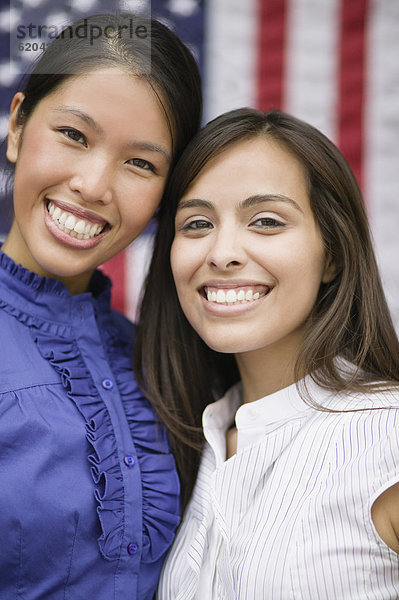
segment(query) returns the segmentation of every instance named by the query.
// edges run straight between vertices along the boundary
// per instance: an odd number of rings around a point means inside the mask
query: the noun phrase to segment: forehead
[[[167,122],[158,94],[155,94],[150,84],[143,78],[132,74],[117,67],[109,68],[102,68],[98,67],[86,73],[82,73],[68,77],[49,94],[42,99],[41,103],[50,104],[56,104],[61,99],[84,104],[100,111],[104,107],[108,108],[110,118],[122,108],[126,112],[130,110],[139,108],[144,112],[156,115],[159,120]]]
[[[216,156],[209,160],[185,192],[184,197],[196,195],[204,195],[211,196],[214,201],[223,198],[227,198],[241,200],[248,196],[259,193],[282,194],[295,199],[299,196],[305,204],[309,204],[307,179],[304,167],[297,158],[280,143],[268,136],[259,136],[238,142],[228,147]]]

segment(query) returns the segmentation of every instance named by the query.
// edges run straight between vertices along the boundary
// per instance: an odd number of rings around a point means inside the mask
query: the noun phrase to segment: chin
[[[51,278],[62,279],[66,279],[78,277],[85,273],[94,270],[90,266],[84,265],[78,261],[75,265],[70,261],[63,261],[61,264],[58,260],[53,262],[46,260],[39,261],[38,260],[36,261],[43,273],[47,276]]]
[[[202,338],[209,348],[215,351],[220,353],[233,354],[241,353],[250,351],[255,349],[254,347],[250,346],[242,341],[232,340],[210,339]]]

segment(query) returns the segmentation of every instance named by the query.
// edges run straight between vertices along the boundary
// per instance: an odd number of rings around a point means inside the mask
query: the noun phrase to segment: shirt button
[[[105,378],[102,382],[102,384],[103,388],[107,390],[111,390],[113,388],[114,384],[112,380],[108,378]]]
[[[250,407],[248,410],[248,415],[252,420],[256,420],[259,417],[257,409]]]
[[[129,455],[126,455],[124,458],[124,460],[125,464],[129,467],[131,467],[135,464],[135,460],[133,456]]]
[[[135,555],[138,549],[138,545],[135,543],[129,543],[127,547],[127,551],[129,555]]]

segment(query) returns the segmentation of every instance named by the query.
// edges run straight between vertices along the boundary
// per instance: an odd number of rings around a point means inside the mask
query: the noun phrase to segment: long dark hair
[[[135,367],[138,378],[146,386],[152,402],[173,435],[174,448],[184,487],[185,501],[189,497],[195,478],[202,438],[200,427],[203,408],[219,393],[239,379],[234,357],[229,354],[220,354],[208,349],[186,320],[179,304],[171,270],[169,256],[174,234],[174,222],[178,201],[206,164],[225,149],[244,140],[256,137],[273,138],[300,161],[306,174],[312,211],[321,232],[327,256],[335,263],[336,275],[332,282],[321,285],[296,367],[297,380],[309,373],[322,386],[332,390],[373,391],[382,381],[385,386],[399,382],[399,345],[384,295],[372,245],[368,222],[360,190],[348,164],[333,143],[313,127],[291,116],[275,110],[264,113],[251,109],[240,109],[222,115],[210,123],[192,140],[175,169],[166,191],[167,201],[162,211],[142,305],[135,359]],[[343,357],[356,366],[349,379],[337,365],[337,357]]]
[[[157,20],[124,12],[115,14],[96,14],[85,17],[64,29],[40,56],[31,73],[24,78],[20,88],[25,96],[18,113],[18,124],[24,126],[40,101],[61,86],[68,78],[86,73],[100,67],[117,67],[147,81],[156,95],[163,109],[171,132],[173,159],[177,159],[188,142],[199,128],[202,110],[202,99],[200,75],[195,59],[187,48],[173,32]],[[133,24],[135,32],[139,26],[145,35],[128,35]],[[94,39],[89,31],[104,32]],[[8,169],[12,176],[13,167],[9,163]]]

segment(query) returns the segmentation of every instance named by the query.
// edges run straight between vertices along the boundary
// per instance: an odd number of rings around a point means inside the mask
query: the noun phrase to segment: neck
[[[287,347],[278,348],[274,347],[267,347],[244,353],[236,354],[236,359],[241,378],[244,402],[250,402],[274,393],[296,382],[295,371],[295,364],[299,346],[295,348],[290,348],[291,352],[287,352]]]

